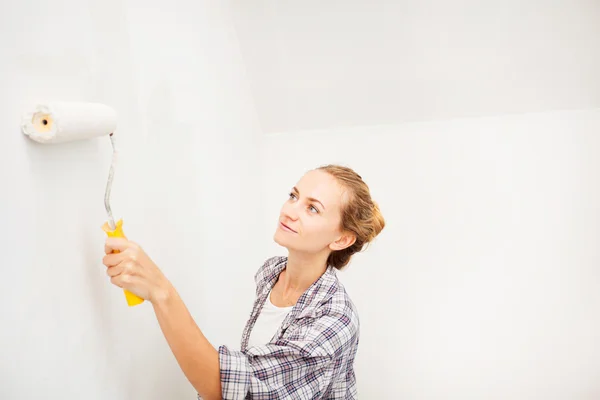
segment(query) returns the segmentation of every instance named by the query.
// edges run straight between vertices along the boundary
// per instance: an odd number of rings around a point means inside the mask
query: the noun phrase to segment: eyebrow
[[[325,207],[322,202],[314,198],[310,197],[306,198],[310,201],[319,203],[323,208],[324,210],[325,208]],[[299,190],[295,187],[293,187],[293,191],[294,191],[299,194],[300,194]]]

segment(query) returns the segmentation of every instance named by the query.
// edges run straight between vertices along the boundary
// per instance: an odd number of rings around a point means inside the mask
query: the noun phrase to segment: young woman
[[[385,224],[379,208],[371,198],[369,188],[358,174],[346,167],[331,165],[312,170],[305,174],[293,189],[281,210],[274,240],[289,251],[287,256],[269,258],[256,273],[256,300],[242,337],[241,352],[221,346],[217,350],[210,344],[194,321],[175,289],[150,258],[138,245],[125,239],[108,238],[105,247],[106,255],[103,260],[112,283],[151,302],[162,331],[184,374],[202,399],[353,399],[357,397],[356,382],[353,366],[359,340],[359,319],[354,305],[336,276],[336,271],[346,266],[353,254],[360,251],[381,232]],[[121,251],[112,255],[113,250]]]

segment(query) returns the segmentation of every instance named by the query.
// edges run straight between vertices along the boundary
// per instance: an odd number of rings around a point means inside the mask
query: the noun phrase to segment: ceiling
[[[418,121],[552,110],[600,107],[600,0],[529,1],[377,0],[350,1],[326,0],[234,0],[233,5],[235,25],[262,128],[265,133],[402,123],[408,121]]]

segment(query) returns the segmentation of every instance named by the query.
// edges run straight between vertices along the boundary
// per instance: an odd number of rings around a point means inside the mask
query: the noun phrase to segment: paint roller
[[[53,102],[45,104],[38,104],[32,111],[25,114],[22,119],[22,132],[31,139],[37,142],[45,144],[56,144],[105,136],[109,136],[113,151],[106,189],[104,201],[108,219],[101,228],[109,237],[121,237],[126,238],[123,231],[123,223],[122,218],[115,223],[110,205],[110,197],[112,184],[117,156],[114,133],[117,125],[117,115],[115,110],[108,106],[100,103],[84,102]],[[124,289],[125,296],[128,306],[134,306],[140,304],[145,300]]]

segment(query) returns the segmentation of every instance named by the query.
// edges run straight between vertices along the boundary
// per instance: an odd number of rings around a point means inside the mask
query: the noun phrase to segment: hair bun
[[[375,239],[384,228],[385,226],[385,220],[377,203],[373,200],[373,204],[372,217],[370,222],[371,224],[372,232],[369,236],[368,241],[369,242]]]
[[[344,249],[331,252],[328,259],[328,263],[338,269],[341,269],[347,265],[353,254],[363,250],[368,243],[375,239],[385,226],[385,221],[377,203],[373,201],[368,187],[360,175],[350,168],[338,165],[328,165],[317,168],[328,173],[339,181],[338,182],[348,190],[349,194],[342,207],[341,214],[341,228],[343,231],[352,232],[356,238],[355,242],[350,246]]]

